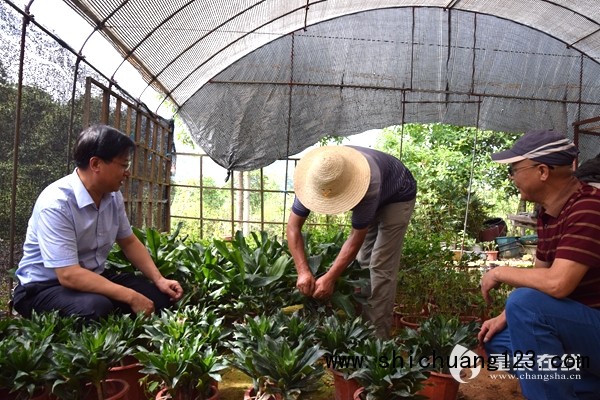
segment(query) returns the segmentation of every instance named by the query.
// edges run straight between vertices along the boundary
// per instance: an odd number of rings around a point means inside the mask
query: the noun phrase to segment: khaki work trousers
[[[362,268],[370,268],[370,288],[363,294],[368,295],[368,304],[363,307],[363,317],[375,325],[379,337],[388,338],[391,332],[393,319],[393,310],[397,287],[397,278],[404,239],[415,204],[415,200],[389,204],[379,209],[374,222],[370,227],[357,257],[358,261]]]

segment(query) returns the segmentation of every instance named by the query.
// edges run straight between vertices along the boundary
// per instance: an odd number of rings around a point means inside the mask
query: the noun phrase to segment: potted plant
[[[483,312],[482,307],[486,307],[480,292],[479,284],[481,276],[480,268],[472,268],[462,264],[456,265],[446,265],[440,264],[437,269],[436,275],[437,279],[431,281],[430,285],[432,307],[429,314],[458,315],[464,320],[480,320]]]
[[[113,328],[99,322],[88,322],[87,324],[79,323],[76,329],[69,330],[67,339],[63,342],[52,343],[54,369],[57,377],[52,387],[52,392],[62,399],[94,399],[101,400],[109,398],[114,399],[126,398],[129,386],[125,381],[117,379],[106,379],[110,367],[117,365],[123,358],[131,353],[132,349],[127,346],[127,342]]]
[[[314,339],[314,323],[301,318],[296,313],[291,316],[279,312],[271,317],[263,315],[247,319],[246,324],[236,323],[236,328],[233,339],[230,343],[231,353],[230,359],[233,366],[251,378],[253,382],[252,387],[246,393],[247,398],[262,399],[262,400],[273,399],[294,400],[299,398],[300,394],[316,390],[324,372],[322,364],[318,362],[325,353]],[[295,328],[288,330],[288,326]]]
[[[293,260],[282,244],[275,239],[271,239],[266,232],[257,233],[253,232],[246,238],[239,230],[232,240],[228,242],[213,239],[213,245],[220,258],[213,261],[211,276],[213,285],[220,290],[220,297],[218,302],[229,307],[226,311],[233,320],[240,320],[247,314],[255,315],[264,309],[275,309],[298,302],[301,297],[295,295],[289,288],[294,286],[290,273],[293,268]]]
[[[357,379],[362,386],[354,394],[354,400],[398,400],[407,398],[416,399],[426,399],[418,394],[426,378],[422,367],[411,361],[412,349],[398,345],[395,341],[378,338],[372,338],[364,341],[357,351],[362,361],[362,366],[349,376],[350,378]]]
[[[132,227],[133,232],[136,236],[146,247],[155,264],[163,276],[172,278],[182,281],[189,272],[183,262],[186,256],[185,251],[187,247],[185,244],[186,237],[180,239],[179,235],[182,225],[181,221],[172,233],[164,233],[154,228],[149,227],[144,230],[134,227]],[[108,255],[106,264],[107,268],[116,271],[136,273],[137,271],[132,265],[119,246],[115,243]]]
[[[365,340],[375,335],[375,329],[369,322],[365,321],[360,317],[352,318],[343,317],[337,314],[323,317],[316,331],[316,338],[325,352],[324,356],[326,363],[334,378],[335,400],[352,400],[354,392],[358,389],[360,383],[355,379],[348,379],[348,376],[356,369],[356,365],[351,362],[353,351]]]
[[[220,372],[228,365],[222,353],[222,344],[226,335],[222,327],[223,317],[217,317],[213,309],[187,306],[177,311],[167,310],[144,325],[144,333],[140,336],[148,340],[146,346],[138,345],[135,355],[143,367],[140,372],[147,375],[143,380],[149,392],[154,393],[158,391],[156,399],[169,398],[184,400],[195,400],[214,399],[218,394],[217,382],[221,379]]]
[[[61,341],[67,329],[71,327],[72,319],[59,317],[58,312],[38,313],[34,312],[29,320],[24,318],[3,320],[2,333],[0,339],[0,398],[13,400],[30,399],[42,400],[49,399],[50,387],[55,378],[54,370],[52,364],[52,352],[51,343]]]
[[[327,305],[334,310],[341,310],[350,317],[360,314],[359,310],[366,302],[366,298],[360,293],[362,288],[366,287],[370,279],[370,273],[368,268],[361,268],[358,262],[355,259],[343,272],[336,282],[334,291]],[[312,239],[311,233],[307,232],[303,234],[308,264],[312,274],[316,277],[321,276],[326,273],[341,250],[343,244],[345,239],[344,232],[339,231],[330,239],[318,242]],[[312,298],[303,296],[301,299],[307,309],[316,310],[322,307],[323,303]],[[292,269],[290,275],[292,281],[290,285],[294,285],[297,277],[295,269]]]
[[[48,385],[51,380],[50,355],[50,345],[53,339],[53,333],[49,331],[47,336],[36,339],[30,337],[13,335],[7,336],[0,341],[0,398],[7,399],[23,400],[28,399],[48,399]]]
[[[483,251],[486,256],[486,261],[497,261],[498,259],[498,250],[495,241],[483,241],[485,242],[481,242],[482,248]]]
[[[405,242],[398,278],[396,297],[397,311],[401,307],[401,315],[398,319],[398,327],[406,326],[405,323],[418,323],[433,311],[434,294],[432,284],[443,280],[438,277],[445,272],[445,266],[453,266],[453,252],[440,242],[433,241],[420,237],[412,237]]]
[[[142,337],[143,328],[146,318],[142,313],[135,316],[124,314],[112,314],[101,322],[112,328],[114,332],[120,335],[121,339],[125,341],[127,347],[133,351],[137,346],[148,342]],[[141,380],[145,375],[141,372],[142,366],[138,359],[132,354],[128,354],[121,359],[117,365],[110,367],[107,376],[108,379],[120,379],[126,381],[129,386],[129,390],[128,394],[129,400],[145,400],[144,393],[144,388],[141,387]]]
[[[477,335],[480,325],[476,322],[463,323],[457,318],[438,314],[432,316],[422,323],[419,330],[407,329],[399,338],[406,347],[416,349],[418,359],[429,359],[428,379],[425,388],[418,393],[433,399],[456,399],[458,391],[459,382],[454,379],[450,373],[450,366],[455,364],[451,358],[453,350],[458,345],[468,349],[474,348],[477,343]]]
[[[198,400],[213,400],[218,399],[218,389],[216,384],[220,379],[220,373],[227,365],[224,357],[218,354],[209,346],[201,336],[195,336],[184,342],[179,342],[172,338],[167,339],[151,352],[146,349],[140,349],[136,356],[143,366],[141,372],[151,377],[152,381],[147,383],[150,393],[160,389],[155,399]]]

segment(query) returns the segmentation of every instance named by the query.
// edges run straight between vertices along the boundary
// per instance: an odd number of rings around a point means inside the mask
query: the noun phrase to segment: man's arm
[[[321,277],[317,281],[313,297],[320,299],[324,299],[330,297],[333,293],[337,279],[340,277],[343,272],[355,259],[363,243],[369,228],[368,227],[363,229],[352,229],[348,238],[343,244],[339,254],[334,261],[330,269]]]
[[[128,304],[135,313],[141,312],[148,315],[154,311],[154,305],[152,301],[138,292],[112,282],[101,275],[81,267],[79,264],[54,269],[61,285],[67,288],[78,291],[100,294],[105,296],[113,300]]]
[[[536,268],[528,269],[508,267],[497,267],[487,272],[482,278],[482,293],[486,301],[491,302],[489,291],[496,287],[501,283],[505,283],[513,287],[526,287],[538,290],[549,295],[559,299],[566,297],[572,293],[588,270],[589,266],[566,259],[556,259],[550,267],[545,268],[545,263],[536,264]]]
[[[177,281],[168,279],[162,276],[151,257],[146,248],[134,234],[125,238],[116,240],[123,251],[128,260],[152,282],[153,282],[160,291],[166,294],[174,301],[179,300],[183,294],[183,290]]]
[[[563,298],[569,295],[577,286],[587,271],[588,266],[564,259],[556,259],[552,265],[536,260],[533,269],[527,269],[507,267],[497,267],[487,272],[482,278],[481,286],[484,299],[489,303],[491,302],[490,291],[501,283],[505,283],[513,287],[527,287],[539,290],[551,296],[558,298]],[[500,315],[484,322],[478,335],[479,341],[486,342],[498,332],[506,327],[506,316],[504,310]]]
[[[289,217],[286,229],[288,243],[288,247],[293,258],[296,270],[298,275],[297,282],[297,287],[302,294],[306,296],[312,296],[315,288],[315,279],[310,269],[304,249],[304,242],[301,231],[306,219],[307,218],[299,216],[292,211]]]

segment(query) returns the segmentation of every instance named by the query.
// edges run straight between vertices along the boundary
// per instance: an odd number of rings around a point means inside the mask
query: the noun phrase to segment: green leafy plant
[[[178,342],[184,342],[195,336],[201,336],[205,344],[212,348],[219,349],[223,348],[222,344],[226,339],[230,332],[224,328],[223,323],[224,317],[218,315],[214,308],[188,305],[178,310],[164,310],[161,314],[145,322],[139,335],[147,344],[145,347],[150,349],[160,347],[161,343],[172,338]]]
[[[349,378],[358,380],[364,388],[361,399],[366,400],[396,400],[409,398],[414,399],[424,399],[426,398],[417,394],[423,387],[423,383],[426,379],[423,368],[416,363],[411,363],[410,357],[414,355],[409,347],[401,347],[392,340],[386,340],[379,338],[372,338],[364,341],[357,351],[362,361],[362,366],[352,373]]]
[[[52,350],[51,343],[62,342],[66,336],[68,330],[72,329],[75,319],[70,317],[60,317],[57,311],[53,312],[39,313],[34,312],[30,318],[8,319],[2,321],[2,334],[0,338],[0,388],[5,388],[15,395],[17,400],[29,398],[48,387],[56,378],[52,362]]]
[[[326,353],[328,357],[345,356],[349,355],[365,340],[375,335],[375,328],[369,322],[362,319],[362,317],[350,318],[340,316],[336,314],[323,317],[316,331],[315,335],[317,340]]]
[[[163,233],[153,228],[147,228],[143,230],[132,226],[133,232],[136,236],[147,248],[155,264],[163,276],[179,279],[183,279],[189,272],[184,262],[187,256],[186,251],[187,247],[185,243],[185,238],[182,239],[178,236],[182,225],[178,225],[172,233]],[[115,244],[109,253],[106,264],[106,268],[124,272],[139,272],[132,265],[118,245],[119,244]]]
[[[50,346],[53,339],[53,334],[49,332],[48,336],[35,341],[28,337],[16,336],[9,336],[0,341],[0,388],[7,388],[10,393],[14,394],[16,400],[23,400],[31,398],[34,394],[44,390],[46,386],[52,381],[53,377],[51,365]]]
[[[478,268],[472,268],[449,265],[439,265],[436,272],[437,278],[431,282],[431,300],[432,306],[430,309],[431,313],[446,315],[454,315],[469,316],[474,315],[479,316],[483,311],[484,304],[479,285],[481,274]]]
[[[95,391],[97,399],[104,399],[106,395],[103,388],[103,382],[106,378],[110,367],[117,366],[124,357],[130,355],[132,350],[119,332],[114,327],[98,322],[79,326],[78,330],[69,330],[66,342],[52,343],[54,369],[58,376],[53,384],[52,392],[63,399],[83,399],[86,384],[91,384],[91,388]]]
[[[485,242],[480,242],[483,251],[497,251],[497,246],[495,242],[496,241],[483,241]]]
[[[216,250],[222,258],[222,262],[214,263],[212,275],[222,288],[219,299],[220,303],[230,305],[227,311],[230,315],[234,314],[238,317],[242,317],[247,313],[256,313],[263,309],[280,308],[292,303],[291,296],[293,285],[288,277],[288,273],[292,268],[292,258],[277,240],[269,238],[266,232],[255,233],[253,231],[247,239],[239,230],[230,243],[218,240],[213,241]]]
[[[479,323],[473,321],[466,323],[462,322],[456,317],[447,316],[440,314],[435,314],[420,324],[420,330],[407,329],[401,334],[399,338],[406,347],[416,349],[418,353],[418,358],[426,357],[437,358],[443,360],[442,362],[436,362],[430,363],[434,370],[440,373],[449,374],[449,363],[445,360],[449,360],[453,349],[457,344],[469,349],[473,348],[477,343],[477,335],[480,327]]]
[[[164,385],[172,396],[184,400],[200,400],[208,398],[214,382],[221,381],[220,372],[228,366],[224,358],[211,348],[201,336],[193,336],[182,342],[172,338],[167,338],[157,347],[151,350],[140,348],[135,355],[143,366],[141,372],[152,378],[146,378],[147,387],[150,392],[157,390],[160,384]]]
[[[320,379],[324,372],[322,364],[318,362],[325,352],[315,343],[314,336],[315,322],[305,321],[297,314],[290,316],[279,312],[272,316],[258,316],[254,318],[248,318],[245,323],[236,323],[234,337],[230,344],[231,353],[230,358],[232,365],[250,377],[253,382],[254,395],[258,398],[269,395],[281,395],[284,400],[298,399],[301,393],[313,391],[318,387]]]
[[[207,398],[214,383],[220,380],[220,372],[228,365],[223,355],[224,343],[227,339],[228,332],[223,328],[223,317],[219,317],[213,309],[205,307],[195,307],[189,305],[176,311],[164,310],[160,316],[156,316],[143,326],[143,332],[140,336],[148,341],[146,346],[139,345],[135,353],[136,357],[143,366],[140,372],[149,375],[145,380],[147,391],[153,392],[162,384],[170,394],[184,400],[199,400]]]
[[[127,314],[118,314],[111,314],[101,321],[99,323],[106,326],[115,333],[120,336],[120,340],[124,341],[125,346],[132,349],[141,344],[142,345],[146,343],[144,336],[143,338],[144,327],[148,320],[146,316],[141,313],[133,315]]]
[[[209,245],[205,246],[199,242],[186,243],[185,247],[181,252],[181,263],[188,272],[180,282],[184,290],[184,294],[178,303],[181,306],[192,304],[197,304],[214,305],[223,304],[218,300],[223,288],[215,280],[215,270],[214,266],[219,264],[222,259],[214,247]]]
[[[366,303],[366,298],[360,295],[360,290],[368,285],[370,278],[370,272],[368,268],[362,269],[355,259],[343,272],[336,282],[335,289],[329,301],[333,310],[341,310],[347,315],[351,317],[357,315],[357,306],[362,305]],[[326,273],[339,253],[345,240],[344,231],[336,231],[335,236],[324,242],[315,242],[310,232],[303,233],[305,246],[305,252],[310,270],[314,277],[319,277]],[[321,302],[305,296],[302,300],[307,308],[314,310],[323,305]],[[293,276],[293,286],[297,277],[294,269]]]
[[[256,347],[243,349],[236,347],[232,348],[232,364],[237,368],[253,379],[256,398],[267,395],[281,395],[284,400],[298,399],[301,393],[313,391],[318,388],[320,379],[324,372],[322,364],[317,363],[324,353],[318,346],[303,338],[295,345],[291,344],[283,338],[272,339],[268,335],[257,341]]]

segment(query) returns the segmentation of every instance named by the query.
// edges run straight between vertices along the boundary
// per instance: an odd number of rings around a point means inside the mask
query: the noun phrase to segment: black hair
[[[74,161],[76,166],[81,169],[87,169],[89,165],[89,160],[95,156],[107,162],[111,161],[116,157],[131,151],[135,146],[134,141],[126,135],[118,130],[110,126],[97,124],[89,127],[82,131],[78,137],[74,147]]]

